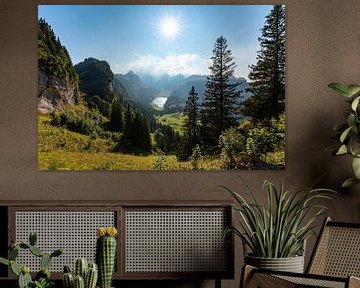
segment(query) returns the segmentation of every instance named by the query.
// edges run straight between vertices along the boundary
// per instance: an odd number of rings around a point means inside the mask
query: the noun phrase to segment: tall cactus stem
[[[75,263],[74,272],[75,275],[77,276],[81,276],[83,279],[84,280],[86,276],[86,272],[88,264],[86,258],[78,258]]]
[[[116,254],[116,238],[109,236],[103,236],[98,238],[97,243],[96,257],[99,271],[99,283],[101,288],[110,288],[111,286],[112,277],[114,269]]]

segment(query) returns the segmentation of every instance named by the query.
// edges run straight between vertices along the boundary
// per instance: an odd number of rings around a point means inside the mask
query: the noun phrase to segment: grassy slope
[[[94,153],[74,152],[53,151],[51,152],[40,152],[39,155],[38,168],[42,170],[118,170],[152,170],[155,162],[158,157],[154,155],[148,156],[139,156],[116,153],[108,153],[104,152]],[[176,157],[174,156],[166,156],[166,162],[167,166],[166,170],[186,170],[191,169],[191,164],[188,162],[177,162]]]
[[[83,152],[107,152],[111,151],[115,144],[115,143],[109,140],[101,139],[93,139],[89,136],[83,135],[78,133],[72,132],[64,128],[57,127],[51,126],[50,121],[50,117],[47,115],[38,114],[38,152],[46,152],[56,150],[62,151]]]
[[[171,114],[167,114],[158,116],[157,118],[157,122],[164,125],[167,125],[173,128],[174,130],[175,131],[181,134],[182,134],[183,127],[185,118],[186,117],[182,114],[184,113],[173,113]]]
[[[159,157],[155,155],[143,156],[128,155],[119,153],[110,153],[115,144],[111,141],[102,139],[92,139],[91,137],[70,131],[64,128],[50,126],[50,116],[38,114],[38,169],[43,170],[152,170],[154,164]],[[188,170],[192,167],[190,162],[178,162],[174,155],[165,156],[166,166],[166,170]],[[200,169],[219,169],[220,165],[218,159],[208,159],[200,161],[199,165]]]

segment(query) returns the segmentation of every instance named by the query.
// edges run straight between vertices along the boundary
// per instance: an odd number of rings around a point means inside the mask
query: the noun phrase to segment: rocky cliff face
[[[77,101],[79,93],[79,90],[76,84],[71,84],[65,80],[62,80],[48,74],[40,70],[38,72],[38,111],[42,113],[50,113],[55,110],[61,110],[70,105],[74,105]]]

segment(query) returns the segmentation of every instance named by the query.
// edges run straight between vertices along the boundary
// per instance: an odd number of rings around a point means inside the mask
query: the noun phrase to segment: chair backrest
[[[312,256],[311,257],[307,271],[307,273],[322,275],[337,276],[353,276],[360,277],[360,223],[353,223],[333,222],[330,218],[326,218],[322,228]]]

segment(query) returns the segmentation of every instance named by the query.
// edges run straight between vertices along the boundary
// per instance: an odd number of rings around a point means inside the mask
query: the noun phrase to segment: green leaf
[[[348,150],[346,145],[342,145],[338,150],[336,153],[336,155],[343,155],[348,153]]]
[[[348,85],[347,87],[348,93],[349,91],[350,96],[353,96],[359,93],[360,91],[360,85]]]
[[[350,98],[351,96],[350,92],[348,90],[348,86],[340,83],[332,83],[327,86],[332,89],[341,95],[346,97]]]
[[[358,135],[356,134],[355,134],[351,136],[348,145],[348,149],[352,156],[353,155],[355,157],[360,157],[360,139]]]
[[[347,188],[353,185],[360,183],[360,180],[354,177],[350,178],[343,182],[342,186],[343,188]]]
[[[352,165],[353,170],[356,177],[356,178],[360,180],[360,158],[355,157],[353,160]]]
[[[360,98],[360,96],[356,97],[352,102],[351,107],[353,111],[356,111],[359,104]]]
[[[355,126],[356,122],[356,116],[352,113],[350,114],[349,115],[347,119],[347,123],[349,127]],[[339,130],[334,130],[337,131]]]
[[[349,127],[344,131],[343,132],[340,137],[341,144],[342,142],[343,144],[346,139],[348,135],[352,128],[353,127]]]

